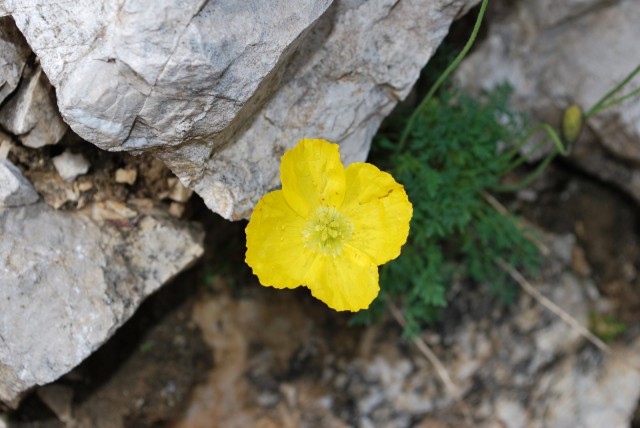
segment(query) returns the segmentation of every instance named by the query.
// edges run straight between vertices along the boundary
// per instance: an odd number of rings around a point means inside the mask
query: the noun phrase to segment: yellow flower
[[[392,176],[367,163],[354,163],[345,168],[340,160],[339,146],[320,139],[302,139],[295,147],[284,154],[280,168],[282,189],[268,193],[259,201],[246,228],[247,242],[246,262],[253,270],[262,285],[280,288],[294,288],[302,285],[308,287],[314,296],[338,311],[356,311],[367,308],[378,294],[378,266],[397,257],[408,236],[412,206],[403,187],[394,180]]]

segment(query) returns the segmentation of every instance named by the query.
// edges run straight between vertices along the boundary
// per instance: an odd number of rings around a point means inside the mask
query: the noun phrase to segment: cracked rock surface
[[[65,120],[78,135],[106,150],[147,151],[162,159],[188,188],[194,189],[212,210],[232,220],[248,216],[257,200],[267,191],[278,186],[278,164],[283,151],[303,137],[322,137],[341,144],[346,163],[365,160],[371,138],[381,122],[399,100],[407,95],[419,72],[445,36],[452,21],[477,0],[356,0],[252,1],[170,0],[156,1],[151,8],[146,1],[0,0],[0,14],[10,14],[38,57],[45,73],[57,91],[58,105]]]
[[[0,208],[0,318],[0,401],[11,406],[16,404],[21,394],[33,386],[49,383],[72,369],[104,342],[133,312],[143,299],[197,259],[203,252],[201,230],[156,214],[133,213],[132,217],[99,221],[97,213],[105,209],[98,204],[91,210],[75,213],[58,211],[43,203],[12,208]]]
[[[9,161],[5,159],[0,159],[0,207],[16,206],[20,206],[32,204],[38,201],[39,197],[32,184],[24,177],[19,169]]]

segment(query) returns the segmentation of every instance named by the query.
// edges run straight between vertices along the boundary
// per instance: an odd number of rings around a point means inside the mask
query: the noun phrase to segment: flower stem
[[[413,112],[404,128],[397,146],[396,147],[396,153],[401,152],[405,147],[407,139],[413,128],[416,120],[419,115],[423,113],[436,92],[443,83],[451,74],[465,57],[473,45],[476,39],[488,4],[488,0],[483,0],[481,7],[472,32],[467,42],[462,50],[454,60],[439,77],[430,89],[417,108]]]
[[[512,192],[520,190],[526,187],[537,178],[557,155],[560,154],[564,156],[568,156],[570,152],[570,147],[565,147],[557,133],[552,127],[545,123],[538,125],[528,132],[523,141],[527,140],[536,133],[540,131],[545,131],[547,135],[551,140],[555,146],[554,150],[548,153],[544,159],[529,176],[520,182],[512,185],[502,185],[494,186],[492,190],[499,192]],[[526,158],[526,154],[510,164],[505,170],[504,174],[508,173],[521,164]],[[528,154],[532,154],[548,142],[547,139],[535,146]]]
[[[640,87],[627,95],[611,101],[606,102],[631,81],[640,71],[640,65],[638,65],[629,75],[614,88],[599,100],[584,116],[585,120],[612,106],[616,105],[633,96],[640,93]]]

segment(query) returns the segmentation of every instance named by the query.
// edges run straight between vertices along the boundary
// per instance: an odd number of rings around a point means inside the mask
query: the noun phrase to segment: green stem
[[[529,176],[520,182],[512,185],[502,185],[494,186],[493,190],[500,192],[512,192],[520,190],[531,184],[543,171],[555,157],[559,154],[564,156],[568,156],[570,152],[570,148],[565,148],[560,138],[555,130],[547,124],[543,123],[538,125],[528,132],[524,141],[532,136],[541,130],[545,131],[547,135],[555,145],[555,149],[547,154],[544,159]],[[525,160],[528,155],[532,154],[549,141],[545,140],[538,144],[528,153],[510,164],[504,172],[504,175],[521,164]]]
[[[619,104],[632,97],[640,93],[640,88],[638,88],[626,95],[608,102],[602,105],[598,112],[600,112],[618,104]]]
[[[520,150],[528,140],[542,128],[539,124],[529,130],[520,140],[521,141],[508,152],[507,152],[502,155],[506,160],[518,154]]]
[[[564,156],[568,156],[570,151],[569,147],[565,148],[560,138],[554,129],[547,124],[543,123],[532,128],[515,148],[508,152],[506,157],[507,159],[515,155],[528,139],[542,130],[546,132],[548,137],[554,143],[555,149],[554,154],[560,154]],[[537,144],[537,145],[524,155],[520,156],[514,161],[508,165],[503,174],[505,174],[511,171],[526,161],[527,158],[546,145],[550,141],[546,139]]]
[[[442,84],[450,75],[464,58],[473,45],[478,33],[488,4],[488,0],[483,0],[481,7],[472,32],[471,36],[462,50],[454,60],[440,76],[423,99],[419,105],[413,112],[403,130],[398,144],[396,148],[396,153],[400,152],[404,149],[408,137],[413,128],[417,118],[424,110],[436,92]]]
[[[630,94],[619,99],[606,103],[607,101],[617,93],[639,73],[640,73],[640,64],[622,81],[614,88],[598,101],[584,116],[585,120],[591,117],[600,112],[606,108],[610,107],[617,104],[634,95],[638,93],[638,90],[634,91]]]
[[[528,186],[536,179],[537,179],[544,170],[555,157],[559,153],[555,150],[549,153],[548,153],[544,160],[540,163],[532,173],[520,182],[512,185],[500,185],[496,186],[491,190],[499,192],[515,192],[520,190]]]
[[[512,171],[516,168],[522,164],[527,161],[528,157],[529,157],[547,144],[548,140],[545,139],[539,143],[528,152],[526,154],[518,156],[515,161],[509,164],[504,170],[504,175]]]

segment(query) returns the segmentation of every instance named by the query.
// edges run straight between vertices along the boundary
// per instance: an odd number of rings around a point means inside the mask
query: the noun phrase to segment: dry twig
[[[487,192],[483,190],[482,194],[483,198],[500,214],[506,217],[512,216],[506,207],[500,203],[497,199]],[[529,232],[527,232],[523,235],[537,247],[541,254],[545,256],[549,255],[551,251],[545,244]],[[526,221],[525,224],[529,224]]]
[[[611,348],[607,345],[567,312],[542,294],[518,271],[502,259],[497,259],[497,264],[511,276],[521,287],[527,293],[542,305],[556,315],[566,323],[578,331],[584,337],[595,346],[605,353],[611,353]]]
[[[434,367],[438,376],[449,392],[453,397],[463,414],[465,421],[468,426],[473,426],[473,420],[470,409],[462,399],[462,393],[452,380],[447,370],[444,365],[432,350],[420,336],[415,336],[412,341],[418,349]],[[401,327],[406,328],[406,321],[398,307],[390,299],[387,302],[391,314]]]

